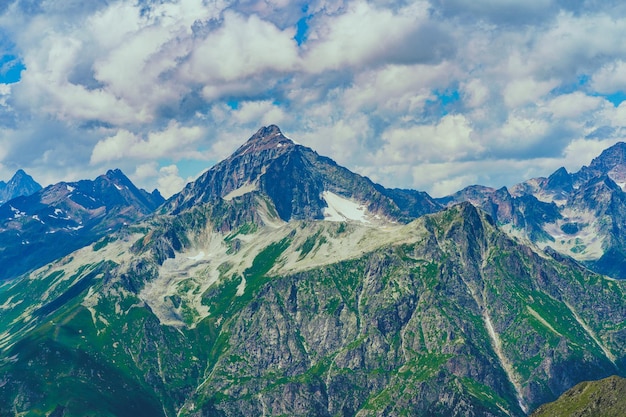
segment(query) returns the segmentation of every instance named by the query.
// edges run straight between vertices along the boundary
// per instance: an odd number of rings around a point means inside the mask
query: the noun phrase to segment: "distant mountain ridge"
[[[592,160],[589,166],[583,166],[578,172],[570,173],[562,167],[549,176],[531,179],[514,186],[509,190],[505,187],[498,190],[482,186],[470,186],[448,197],[436,200],[443,204],[448,205],[464,201],[469,201],[486,211],[510,234],[544,248],[550,247],[564,255],[571,257],[597,272],[621,279],[626,278],[626,194],[624,190],[626,183],[626,143],[617,143]]]
[[[152,194],[138,188],[117,168],[109,171],[93,180],[83,180],[76,182],[63,182],[51,185],[27,196],[22,196],[12,199],[0,206],[0,280],[10,278],[50,262],[96,240],[102,236],[118,229],[124,225],[134,223],[154,211],[165,199],[155,190]]]
[[[30,195],[42,189],[42,186],[38,183],[29,175],[20,168],[6,184],[4,181],[0,181],[0,204],[17,197]]]

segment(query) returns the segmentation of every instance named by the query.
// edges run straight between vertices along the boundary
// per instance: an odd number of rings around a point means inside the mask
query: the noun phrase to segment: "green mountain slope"
[[[584,416],[595,417],[621,417],[626,415],[626,379],[615,376],[597,381],[583,382],[569,390],[556,401],[545,405],[539,408],[536,412],[531,415],[534,417],[580,417]]]
[[[357,222],[282,221],[268,200],[252,192],[217,204],[195,206],[179,214],[157,216],[0,288],[0,415],[126,416],[398,415],[519,416],[556,397],[579,381],[626,372],[626,306],[623,283],[594,275],[565,260],[559,261],[520,245],[503,234],[488,218],[468,203],[404,224],[369,225]]]

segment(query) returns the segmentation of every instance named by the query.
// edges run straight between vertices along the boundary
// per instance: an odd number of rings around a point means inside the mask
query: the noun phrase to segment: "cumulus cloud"
[[[94,164],[126,158],[147,159],[169,158],[178,159],[195,155],[196,151],[191,147],[202,138],[204,130],[199,126],[189,127],[180,126],[177,122],[173,121],[162,131],[151,132],[144,138],[127,130],[121,129],[115,135],[107,137],[96,144],[91,155],[90,162]]]
[[[281,30],[271,23],[263,20],[255,15],[245,16],[232,12],[226,12],[218,28],[196,43],[188,61],[183,70],[190,81],[197,83],[206,83],[211,84],[231,81],[248,77],[266,71],[287,71],[293,68],[297,61],[298,55],[294,38],[295,32],[292,28]]]
[[[573,92],[575,93],[563,94],[558,96],[549,101],[546,105],[547,110],[557,119],[577,120],[579,117],[599,109],[607,102],[599,97],[589,96],[582,92]]]
[[[543,97],[559,84],[558,80],[540,81],[539,82],[530,78],[512,80],[506,87],[503,94],[505,104],[510,108],[518,108],[532,103],[536,103]]]
[[[122,0],[72,1],[14,0],[0,4],[1,45],[25,68],[18,83],[0,85],[0,139],[3,169],[27,168],[49,181],[92,177],[114,165],[132,173],[131,177],[145,188],[164,187],[163,194],[173,193],[192,177],[190,166],[199,171],[227,156],[262,125],[279,124],[286,134],[349,167],[389,186],[413,187],[440,194],[477,182],[492,186],[510,185],[531,175],[547,175],[559,166],[574,167],[589,161],[600,149],[626,137],[626,104],[620,101],[626,89],[626,44],[614,40],[626,37],[626,7],[618,1],[599,2],[552,0],[473,0],[367,1],[206,0],[131,1]]]
[[[605,93],[609,94],[618,91],[626,91],[626,62],[620,59],[604,64],[593,76],[592,81],[592,87],[600,93]]]
[[[188,182],[179,175],[178,167],[175,165],[170,165],[163,167],[159,170],[157,183],[159,191],[160,191],[164,198],[168,198],[183,189],[184,185]]]
[[[479,141],[473,138],[471,125],[463,115],[448,115],[443,117],[437,125],[424,125],[407,128],[393,128],[383,133],[386,143],[377,154],[377,159],[399,163],[406,163],[416,161],[425,163],[463,160],[469,157],[474,157],[482,152],[483,148]]]
[[[409,64],[423,62],[438,62],[454,53],[455,46],[446,32],[435,22],[428,20],[428,8],[426,2],[417,2],[410,6],[397,11],[373,6],[367,2],[350,2],[343,14],[313,20],[305,61],[306,70],[316,73],[330,69],[337,70],[349,66],[366,64],[395,63]]]

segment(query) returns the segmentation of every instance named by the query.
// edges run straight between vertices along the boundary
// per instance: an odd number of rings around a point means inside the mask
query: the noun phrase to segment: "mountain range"
[[[574,175],[562,169],[549,178],[531,180],[507,191],[475,186],[444,199],[434,199],[422,192],[383,187],[286,138],[275,125],[261,129],[232,154],[157,208],[147,204],[141,218],[103,234],[64,257],[52,260],[0,286],[0,415],[84,416],[390,416],[524,416],[582,381],[626,374],[626,282],[590,270],[603,268],[602,256],[620,251],[617,226],[607,227],[607,221],[621,222],[620,144]],[[63,212],[83,189],[76,184],[65,185]],[[120,210],[92,228],[97,231],[120,225]],[[30,212],[10,203],[30,223],[51,214]],[[124,187],[112,171],[101,180],[121,192]],[[78,221],[93,209],[86,207],[67,216]],[[41,191],[26,199],[47,203]],[[579,239],[578,253],[568,241]],[[573,215],[584,206],[586,218]],[[598,231],[599,244],[588,235]]]
[[[157,190],[151,194],[143,190],[137,189],[127,177],[119,170],[112,170],[94,180],[83,180],[76,182],[63,182],[33,191],[37,187],[21,188],[21,195],[10,200],[0,206],[0,281],[14,277],[39,267],[64,256],[126,225],[133,223],[154,211],[164,200]],[[13,177],[30,178],[22,170]],[[8,184],[21,184],[12,180]]]
[[[551,249],[575,259],[596,272],[620,279],[626,278],[626,194],[623,189],[626,184],[626,143],[618,143],[603,152],[588,165],[574,173],[570,173],[564,168],[560,168],[548,177],[535,178],[513,186],[510,190],[505,187],[498,189],[482,186],[471,186],[438,201],[446,206],[467,200],[486,211],[508,234],[543,249]]]

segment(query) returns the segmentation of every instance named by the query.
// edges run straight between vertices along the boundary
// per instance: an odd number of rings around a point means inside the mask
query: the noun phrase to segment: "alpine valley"
[[[548,178],[533,179],[508,190],[474,186],[442,200],[419,191],[385,188],[286,138],[275,125],[262,128],[231,156],[216,165],[149,214],[119,221],[124,211],[110,211],[110,223],[100,221],[94,231],[126,223],[49,262],[24,266],[19,277],[5,280],[0,287],[0,416],[525,416],[582,381],[626,374],[626,281],[618,280],[626,275],[626,195],[621,187],[626,180],[626,145],[616,144],[575,175],[561,169]],[[2,207],[35,221],[45,218],[11,200]],[[45,215],[74,219],[81,212],[62,206]],[[66,184],[55,195],[84,192],[79,184]],[[146,213],[159,203],[141,191]],[[123,186],[114,170],[105,176],[119,189]],[[23,199],[44,202],[45,189]]]

